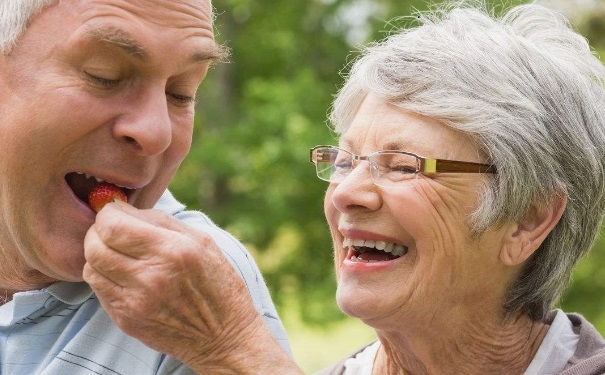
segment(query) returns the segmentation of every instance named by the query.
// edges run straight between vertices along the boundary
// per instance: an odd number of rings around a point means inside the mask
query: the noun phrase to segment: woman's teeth
[[[356,239],[345,238],[343,242],[343,247],[353,247],[356,252],[362,253],[374,249],[386,252],[398,257],[405,255],[408,251],[408,248],[406,246],[389,242],[381,241],[370,240]]]

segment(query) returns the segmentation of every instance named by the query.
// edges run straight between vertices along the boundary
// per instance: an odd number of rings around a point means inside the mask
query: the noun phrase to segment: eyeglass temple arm
[[[331,146],[317,146],[311,149],[310,150],[310,157],[309,161],[314,164],[324,161],[330,162],[331,160],[331,156],[318,150],[318,148],[326,148]]]
[[[323,155],[324,154],[318,153],[320,154],[316,156],[314,155],[318,154],[316,148],[312,148],[311,150],[310,148],[310,154],[309,161],[314,164],[322,159]]]
[[[450,172],[451,173],[496,173],[496,169],[494,165],[485,164],[470,162],[454,161],[441,159],[421,158],[420,161],[420,172],[425,173]]]

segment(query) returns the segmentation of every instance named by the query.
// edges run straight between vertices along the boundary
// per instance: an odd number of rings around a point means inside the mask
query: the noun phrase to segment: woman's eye
[[[416,168],[408,165],[395,165],[388,168],[393,172],[398,172],[406,174],[415,174],[416,172]]]
[[[342,162],[338,162],[334,163],[334,166],[336,170],[340,172],[344,172],[348,171],[352,169],[352,164],[351,162],[343,161]]]

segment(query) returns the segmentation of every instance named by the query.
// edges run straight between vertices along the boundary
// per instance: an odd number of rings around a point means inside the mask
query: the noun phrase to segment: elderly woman
[[[605,198],[605,70],[582,37],[574,32],[560,15],[534,4],[513,8],[499,20],[469,6],[420,15],[422,26],[397,33],[367,48],[353,66],[334,103],[330,118],[339,137],[338,146],[316,146],[311,153],[318,177],[329,182],[324,207],[334,245],[338,305],[347,314],[374,328],[379,339],[322,374],[370,375],[387,374],[598,374],[605,373],[605,341],[583,317],[552,309],[578,260],[589,250],[602,222]]]
[[[310,158],[316,165],[318,177],[330,182],[325,199],[325,212],[333,240],[337,281],[337,302],[345,313],[374,328],[379,339],[321,374],[369,375],[400,374],[571,374],[605,374],[605,340],[582,316],[552,309],[578,260],[588,251],[599,230],[605,208],[605,70],[582,37],[574,32],[561,16],[538,5],[516,6],[498,20],[467,4],[420,15],[421,26],[398,33],[366,49],[354,65],[334,103],[331,120],[339,137],[338,146],[313,147]],[[222,292],[215,305],[230,305],[214,333],[216,346],[207,353],[218,367],[238,368],[237,374],[253,366],[257,374],[299,374],[298,370],[273,355],[279,349],[249,303],[240,298],[246,291],[221,269],[209,269],[207,282]]]

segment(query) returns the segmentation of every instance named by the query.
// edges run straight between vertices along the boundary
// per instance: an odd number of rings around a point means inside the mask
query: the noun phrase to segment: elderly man
[[[418,13],[419,26],[398,32],[362,50],[334,101],[330,119],[338,138],[338,146],[316,146],[310,155],[319,178],[329,182],[323,207],[330,231],[337,284],[336,300],[342,310],[376,330],[377,340],[322,372],[331,375],[425,374],[590,375],[605,374],[605,339],[584,317],[554,308],[577,262],[589,250],[605,216],[605,68],[582,37],[557,13],[537,4],[513,7],[498,19],[478,1],[449,1],[435,12]],[[160,212],[136,209],[150,207],[160,195],[188,145],[191,97],[210,60],[221,55],[211,38],[209,6],[181,8],[182,4],[137,2],[84,5],[66,1],[44,11],[1,64],[7,93],[1,102],[8,117],[0,193],[3,206],[2,242],[5,291],[41,289],[55,280],[80,281],[80,270],[109,316],[120,329],[160,352],[167,353],[199,373],[284,375],[300,373],[268,330],[242,283],[209,238]],[[41,292],[16,295],[13,318],[26,317],[3,332],[3,362],[31,363],[30,354],[57,366],[47,373],[71,373],[78,365],[99,373],[123,373],[128,364],[114,371],[114,363],[140,360],[169,373],[176,363],[128,340],[90,299],[73,313],[67,305],[52,307],[56,300],[67,301],[63,294],[81,295],[74,283],[54,291],[55,283]],[[83,201],[99,178],[119,186],[131,204],[111,203],[95,217]],[[30,338],[57,331],[52,340],[24,341],[30,323],[37,323]],[[52,42],[40,38],[53,29]],[[52,316],[70,323],[53,323]]]
[[[230,347],[250,345],[250,338],[256,336],[286,350],[275,350],[274,361],[287,360],[287,338],[256,266],[242,245],[199,212],[188,212],[165,190],[189,149],[192,137],[195,93],[211,65],[225,53],[214,41],[210,0],[3,0],[0,6],[0,106],[2,117],[0,168],[0,297],[0,373],[14,375],[49,374],[193,374],[222,373],[257,374],[272,363],[250,360],[238,369],[237,353],[222,355],[224,342],[218,340],[227,316],[236,321],[241,341],[228,341]],[[230,289],[241,290],[244,283],[249,293],[240,297],[248,306],[251,300],[259,314],[236,314],[232,308],[235,298],[223,304],[208,303],[199,296],[215,296]],[[89,207],[87,195],[101,183],[124,195],[129,203],[109,203],[97,214]],[[211,269],[223,269],[220,275],[208,273]]]

